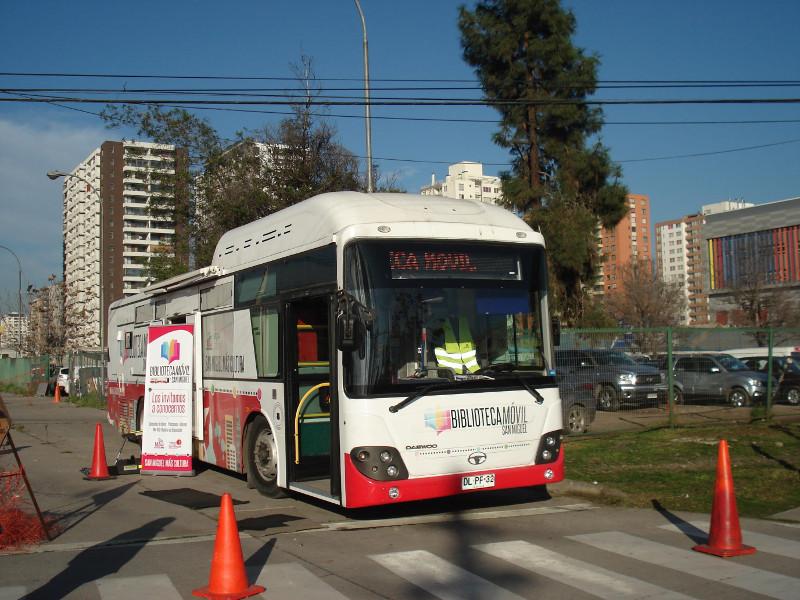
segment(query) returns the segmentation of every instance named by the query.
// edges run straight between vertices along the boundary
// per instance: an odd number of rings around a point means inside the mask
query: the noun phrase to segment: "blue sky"
[[[360,78],[362,74],[360,23],[352,0],[273,0],[225,2],[65,2],[0,2],[0,72],[293,76],[289,65],[308,54],[319,78]],[[800,105],[613,106],[604,108],[607,124],[601,136],[624,171],[624,180],[632,192],[650,194],[653,221],[674,219],[697,210],[701,204],[732,198],[759,203],[800,196],[800,123],[705,125],[621,125],[630,121],[800,120]],[[796,39],[800,2],[768,0],[758,3],[730,0],[647,2],[631,0],[565,0],[578,19],[577,45],[601,56],[600,80],[800,80],[800,59]],[[14,249],[22,260],[23,284],[43,285],[51,272],[60,276],[62,259],[60,185],[45,178],[48,169],[71,169],[105,139],[131,138],[132,131],[106,130],[98,117],[46,104],[0,103],[0,243]],[[374,87],[391,85],[379,79],[475,79],[472,71],[462,60],[457,21],[458,2],[362,0],[369,35],[370,71]],[[491,142],[494,124],[373,119],[373,156],[415,162],[376,160],[382,172],[392,173],[409,192],[446,173],[446,163],[469,160],[485,162],[485,173],[496,174],[509,157]],[[597,98],[800,98],[800,87],[600,90]],[[0,88],[91,87],[246,86],[250,83],[59,79],[0,75]],[[497,115],[489,108],[374,107],[373,116],[492,119]],[[210,111],[203,114],[226,136],[281,119],[279,115]],[[361,108],[341,107],[330,111],[357,118],[332,117],[343,144],[360,156],[366,152]],[[8,253],[0,250],[0,313],[16,304],[16,263]],[[758,149],[679,159],[630,162],[648,158],[721,151],[788,142]],[[276,85],[259,81],[252,86]],[[99,112],[100,106],[82,107]]]

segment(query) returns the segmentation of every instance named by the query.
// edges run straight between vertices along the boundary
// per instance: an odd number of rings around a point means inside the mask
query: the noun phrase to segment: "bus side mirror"
[[[552,337],[554,346],[560,346],[561,329],[560,320],[556,317],[552,317],[551,322]]]
[[[354,351],[357,347],[356,322],[355,318],[349,311],[337,314],[336,326],[337,348],[342,351]]]

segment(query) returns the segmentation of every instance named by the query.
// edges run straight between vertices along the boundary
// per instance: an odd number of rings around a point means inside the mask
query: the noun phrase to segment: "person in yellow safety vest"
[[[438,367],[452,369],[456,374],[473,373],[480,369],[476,356],[476,350],[466,317],[462,316],[459,319],[459,335],[455,336],[449,319],[445,319],[443,324],[444,340],[444,345],[435,347],[434,351]]]

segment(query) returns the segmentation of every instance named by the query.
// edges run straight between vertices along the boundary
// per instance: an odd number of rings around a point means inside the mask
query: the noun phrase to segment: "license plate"
[[[648,400],[649,399],[657,398],[657,393],[648,393],[647,396]]]
[[[490,488],[495,486],[495,473],[488,473],[486,474],[471,476],[462,476],[462,490]]]

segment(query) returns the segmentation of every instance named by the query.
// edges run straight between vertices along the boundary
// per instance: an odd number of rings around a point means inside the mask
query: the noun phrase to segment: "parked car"
[[[596,401],[592,383],[580,383],[563,377],[557,377],[562,406],[562,416],[565,431],[569,434],[575,434],[587,432],[596,415]]]
[[[767,378],[765,374],[752,370],[745,364],[733,356],[723,353],[678,354],[674,359],[674,378],[679,383],[682,395],[687,400],[691,398],[696,400],[714,402],[719,401],[728,403],[735,407],[747,406],[754,400],[765,399],[767,387]]]
[[[62,391],[65,395],[69,395],[70,391],[70,375],[68,367],[61,367],[58,369],[58,373],[56,381],[56,385],[61,387]]]
[[[774,398],[792,405],[800,405],[800,365],[790,357],[772,357],[772,376],[778,383]],[[740,358],[752,370],[768,374],[769,362],[768,357],[760,356],[753,356]]]
[[[648,404],[653,405],[666,401],[667,391],[664,374],[656,368],[638,364],[622,352],[609,350],[556,350],[556,367],[561,376],[575,379],[579,384],[592,383],[598,407],[602,410],[617,411],[622,404],[632,404],[638,407]]]

